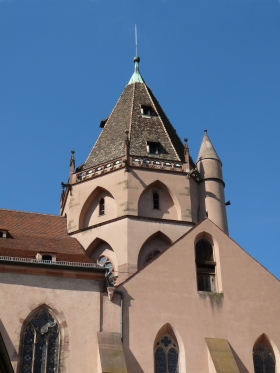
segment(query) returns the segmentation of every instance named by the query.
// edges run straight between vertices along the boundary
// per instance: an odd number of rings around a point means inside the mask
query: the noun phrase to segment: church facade
[[[76,168],[73,150],[71,155],[69,181],[63,185],[60,203],[60,216],[39,214],[0,209],[0,372],[33,373],[75,373],[79,372],[98,373],[273,373],[280,372],[280,327],[277,322],[280,311],[280,285],[278,280],[229,237],[221,162],[208,135],[205,130],[196,163],[190,156],[187,139],[182,142],[139,70],[140,60],[138,56],[134,60],[134,72],[109,117],[100,122],[101,132],[86,161]]]

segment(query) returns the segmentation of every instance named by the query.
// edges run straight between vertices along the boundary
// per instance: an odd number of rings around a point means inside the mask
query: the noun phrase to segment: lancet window
[[[197,281],[197,285],[198,291],[215,292],[216,290],[215,268],[216,264],[213,257],[213,248],[209,241],[203,238],[196,243],[195,254],[196,252],[196,259]]]
[[[254,348],[253,351],[254,373],[275,373],[275,358],[273,352],[266,344],[262,343],[258,343]]]
[[[155,373],[179,373],[179,352],[177,344],[174,340],[170,335],[166,334],[161,337],[156,344],[154,353],[155,369]]]
[[[101,198],[99,202],[99,215],[104,215],[105,213],[105,202],[104,198]]]
[[[153,208],[155,209],[159,209],[159,194],[157,192],[153,192]]]
[[[52,316],[47,309],[42,309],[30,319],[25,328],[23,336],[22,361],[20,373],[33,373],[37,372],[52,373],[57,373],[59,366],[59,357],[60,335],[59,328],[56,321]]]

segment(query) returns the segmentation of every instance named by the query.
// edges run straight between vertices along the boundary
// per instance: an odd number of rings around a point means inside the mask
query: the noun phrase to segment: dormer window
[[[154,142],[148,141],[147,144],[147,153],[151,155],[158,155],[160,152],[160,143],[158,142]]]
[[[154,109],[150,106],[148,106],[142,105],[141,108],[141,114],[144,116],[148,116],[150,117],[157,116],[157,114]]]
[[[45,261],[52,261],[52,255],[42,255],[42,260]]]
[[[0,229],[0,238],[7,238],[8,236],[8,230],[2,229]]]
[[[40,261],[55,262],[56,260],[56,254],[54,253],[37,253],[36,258],[36,260]]]

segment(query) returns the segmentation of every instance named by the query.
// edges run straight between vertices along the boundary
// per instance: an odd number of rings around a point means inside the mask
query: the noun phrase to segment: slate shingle
[[[133,83],[126,86],[116,105],[108,119],[105,126],[102,131],[84,164],[78,169],[86,169],[99,164],[111,161],[117,158],[124,156],[124,143],[126,136],[125,131],[129,129],[130,145],[130,154],[137,156],[148,156],[147,151],[147,141],[160,142],[162,150],[158,157],[164,159],[175,161],[184,161],[184,147],[176,132],[152,92],[145,83]],[[158,115],[151,117],[141,115],[141,105],[152,107]]]

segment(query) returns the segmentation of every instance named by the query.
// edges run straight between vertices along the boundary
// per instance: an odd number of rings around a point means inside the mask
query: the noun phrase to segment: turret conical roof
[[[207,133],[207,130],[205,130],[204,133],[204,135],[199,152],[197,160],[197,162],[202,159],[215,159],[220,161],[220,160],[209,137]]]
[[[184,147],[176,132],[152,92],[146,84],[140,73],[138,64],[140,60],[137,56],[134,60],[135,64],[135,70],[127,86],[126,86],[112,112],[108,118],[102,131],[90,153],[86,161],[79,169],[84,169],[116,159],[124,155],[124,144],[126,137],[125,131],[129,130],[130,150],[130,154],[137,156],[150,156],[147,152],[147,143],[152,142],[159,143],[161,151],[157,155],[158,158],[177,161],[184,161]]]

